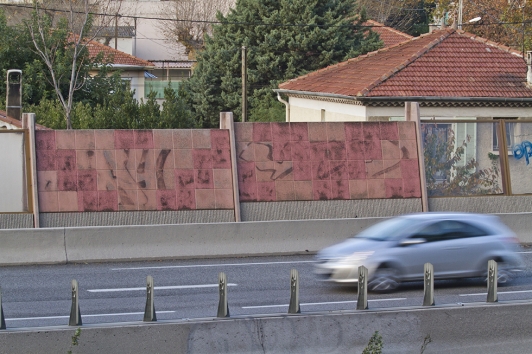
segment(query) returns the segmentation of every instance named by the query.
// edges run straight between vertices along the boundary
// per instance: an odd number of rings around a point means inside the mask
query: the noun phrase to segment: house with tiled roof
[[[7,112],[0,110],[0,129],[5,129],[9,130],[18,129],[22,129],[22,122],[19,120],[11,117],[7,115]],[[50,129],[40,124],[36,124],[35,127],[36,130],[48,130]]]
[[[407,34],[390,27],[386,26],[383,24],[373,20],[369,20],[365,22],[364,21],[363,25],[368,27],[374,32],[378,34],[383,43],[383,48],[389,47],[404,42],[413,38],[413,37]]]

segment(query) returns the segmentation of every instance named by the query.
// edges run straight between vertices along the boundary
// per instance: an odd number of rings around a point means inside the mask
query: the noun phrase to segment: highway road
[[[155,306],[158,320],[168,320],[216,317],[218,303],[218,272],[226,272],[228,280],[228,302],[231,316],[239,316],[280,313],[287,313],[290,294],[290,271],[293,267],[299,271],[301,312],[318,312],[356,309],[357,292],[355,287],[338,286],[318,280],[313,273],[313,255],[284,256],[198,259],[136,262],[0,267],[0,284],[7,328],[44,327],[68,324],[71,302],[71,279],[78,279],[80,291],[80,308],[84,324],[112,323],[142,321],[146,298],[146,276],[151,275],[154,279]],[[437,281],[435,285],[435,304],[486,302],[486,284],[477,278],[453,281]],[[403,284],[396,292],[388,294],[369,294],[369,308],[420,306],[423,301],[423,282]],[[528,268],[510,285],[499,288],[499,301],[532,299],[532,249],[523,248],[521,252]]]

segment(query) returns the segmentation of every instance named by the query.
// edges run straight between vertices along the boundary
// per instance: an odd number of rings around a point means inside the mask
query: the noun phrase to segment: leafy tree
[[[187,102],[202,127],[217,127],[220,111],[233,111],[237,116],[241,116],[241,47],[246,46],[248,50],[249,115],[251,119],[264,120],[266,114],[284,112],[283,106],[276,100],[272,90],[278,83],[378,48],[381,44],[376,34],[360,27],[360,23],[365,20],[363,14],[357,13],[354,2],[350,0],[327,1],[320,0],[238,0],[234,9],[226,16],[219,13],[217,17],[221,24],[213,26],[212,36],[206,36],[204,50],[197,55],[198,62],[193,75],[185,84],[185,89],[190,92]],[[272,107],[273,112],[267,113],[266,107]]]
[[[164,89],[164,98],[165,100],[162,104],[162,108],[159,126],[161,128],[183,129],[196,127],[196,123],[186,105],[184,97],[186,97],[186,90],[185,92],[181,86],[178,92],[174,90],[169,86]]]

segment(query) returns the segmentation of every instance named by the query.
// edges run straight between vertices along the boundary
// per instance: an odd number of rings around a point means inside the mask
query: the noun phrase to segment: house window
[[[176,91],[179,89],[180,83],[183,79],[187,77],[189,71],[180,69],[173,69],[167,68],[165,69],[157,69],[151,70],[145,74],[145,79],[144,83],[145,89],[145,97],[147,97],[150,92],[156,92],[156,99],[164,99],[164,92],[165,88],[170,87]]]
[[[508,154],[512,152],[512,147],[515,143],[515,128],[517,123],[513,122],[505,122],[506,138],[506,142]],[[492,132],[493,130],[492,139],[493,151],[499,151],[500,147],[497,132],[499,128],[499,122],[493,123],[493,127]]]

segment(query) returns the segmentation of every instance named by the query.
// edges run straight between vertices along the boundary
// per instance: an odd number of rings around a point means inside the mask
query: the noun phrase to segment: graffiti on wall
[[[529,165],[529,161],[532,156],[532,143],[528,141],[524,141],[519,144],[515,144],[512,149],[513,151],[513,156],[518,160],[524,157],[526,162],[526,165]]]

